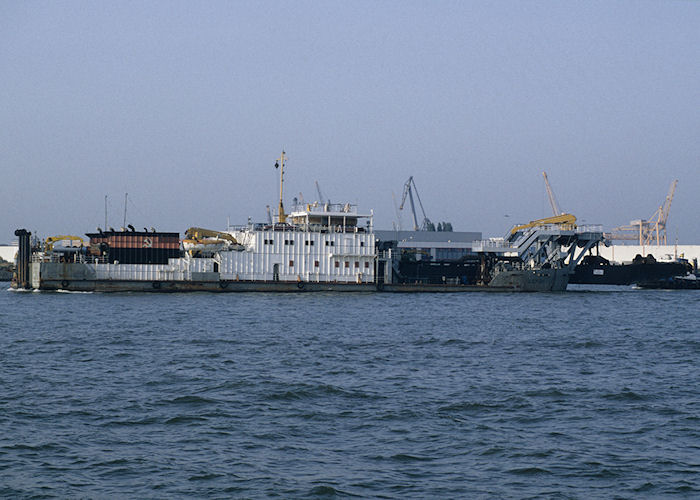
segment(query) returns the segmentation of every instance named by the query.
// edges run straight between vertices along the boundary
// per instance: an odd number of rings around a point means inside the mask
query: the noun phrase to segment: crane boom
[[[324,197],[321,191],[318,181],[315,181],[315,184],[317,192],[319,198],[318,200],[321,204],[325,204],[326,202]]]
[[[543,171],[542,174],[544,178],[546,190],[553,213],[555,217],[563,214],[564,213],[560,208],[556,198],[549,182],[547,175],[545,171]]]
[[[629,225],[616,227],[609,233],[604,234],[606,239],[613,240],[637,240],[639,245],[650,245],[655,241],[656,245],[667,244],[667,237],[666,228],[671,206],[678,180],[674,180],[671,184],[667,195],[663,203],[648,220],[641,219],[631,221]]]
[[[407,196],[408,196],[410,202],[413,220],[413,231],[419,231],[415,206],[412,194],[412,189],[413,177],[411,176],[405,184],[401,203],[399,209],[403,210]]]
[[[656,244],[660,245],[662,240],[664,245],[667,243],[666,223],[669,217],[671,204],[673,199],[678,180],[674,180],[671,184],[667,195],[663,203],[655,213],[651,216],[643,234],[644,238],[644,244],[649,244],[652,242],[655,234],[656,240]]]
[[[406,196],[411,203],[411,213],[413,216],[413,231],[435,231],[428,228],[433,225],[425,214],[425,210],[416,186],[416,181],[413,180],[413,176],[410,176],[403,187],[403,196],[401,199],[401,205],[399,206],[399,210],[403,210],[404,205],[406,202]],[[423,220],[420,226],[418,224],[418,217],[416,214],[416,206],[413,200],[413,193],[416,192],[416,198],[418,198],[418,205],[420,206],[420,210],[423,215]]]

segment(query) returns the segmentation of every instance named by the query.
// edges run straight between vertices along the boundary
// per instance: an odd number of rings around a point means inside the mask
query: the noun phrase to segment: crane
[[[667,245],[666,223],[669,217],[671,204],[673,199],[678,180],[676,179],[671,184],[667,195],[663,203],[659,208],[651,217],[649,221],[649,229],[647,232],[645,240],[645,244],[649,244],[655,232],[657,247],[660,243],[660,233],[663,233],[663,244]]]
[[[560,208],[556,198],[552,189],[549,183],[547,175],[545,171],[543,171],[542,174],[544,178],[546,190],[553,213],[554,217],[565,214]]]
[[[79,242],[80,246],[85,246],[85,240],[79,236],[71,235],[58,235],[52,236],[46,238],[44,243],[46,252],[53,252],[54,244],[60,241],[65,241],[69,242],[71,247],[75,247],[75,243]]]
[[[401,203],[398,210],[403,210],[407,196],[411,206],[413,221],[413,231],[425,231],[430,230],[430,227],[433,226],[432,222],[427,217],[418,193],[413,176],[410,176],[404,186],[404,190]],[[413,196],[413,191],[416,194],[423,217],[420,227],[418,223],[415,206]]]
[[[648,220],[640,219],[632,220],[629,225],[614,228],[611,233],[605,233],[605,238],[611,240],[637,240],[639,245],[647,245],[651,244],[655,241],[656,245],[667,244],[666,224],[670,213],[670,208],[678,181],[676,178],[671,184],[667,196],[662,204]]]
[[[319,199],[318,198],[319,203],[324,204],[326,203],[326,200],[323,195],[320,188],[318,181],[315,181],[315,185]],[[327,202],[330,203],[330,202],[331,201]]]

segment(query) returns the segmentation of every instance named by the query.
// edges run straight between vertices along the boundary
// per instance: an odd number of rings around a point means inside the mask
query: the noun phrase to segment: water
[[[0,498],[242,498],[269,497],[294,498],[367,497],[378,498],[700,498],[700,293],[693,291],[650,291],[621,288],[603,292],[580,291],[555,294],[362,295],[358,294],[117,294],[0,292]]]

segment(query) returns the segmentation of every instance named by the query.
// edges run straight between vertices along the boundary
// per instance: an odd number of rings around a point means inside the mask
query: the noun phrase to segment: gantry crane
[[[674,180],[671,184],[667,195],[663,203],[650,218],[649,220],[640,219],[631,221],[629,225],[614,228],[611,233],[606,233],[605,238],[611,240],[637,240],[639,245],[649,245],[655,241],[656,245],[667,244],[666,226],[670,211],[671,204],[673,199],[678,180]]]

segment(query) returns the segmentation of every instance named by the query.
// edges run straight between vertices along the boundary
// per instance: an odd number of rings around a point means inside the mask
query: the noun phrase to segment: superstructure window
[[[365,246],[364,241],[361,241],[360,243],[360,247],[364,247]]]
[[[359,262],[357,261],[354,262],[354,267],[357,268],[359,268]]]
[[[291,260],[289,262],[289,267],[294,267],[294,262],[295,261]]]
[[[337,261],[334,262],[334,267],[337,268],[339,268],[339,262]]]
[[[317,261],[314,261],[314,267],[319,267],[319,261],[315,260]]]
[[[364,266],[366,269],[369,268],[369,262],[365,262],[364,265]]]
[[[345,261],[344,263],[344,267],[347,268],[349,268],[349,261]]]

